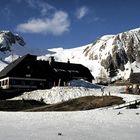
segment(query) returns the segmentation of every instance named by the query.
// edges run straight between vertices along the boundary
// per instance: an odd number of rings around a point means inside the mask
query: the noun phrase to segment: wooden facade
[[[69,81],[73,79],[82,79],[86,80],[90,82],[94,79],[89,70],[89,69],[80,64],[73,64],[69,62],[68,63],[56,62],[55,61],[53,58],[53,57],[48,61],[37,60],[37,56],[36,56],[28,54],[18,59],[11,63],[0,72],[0,87],[3,89],[9,89],[13,88],[18,89],[41,89],[50,88],[54,86],[63,86]]]

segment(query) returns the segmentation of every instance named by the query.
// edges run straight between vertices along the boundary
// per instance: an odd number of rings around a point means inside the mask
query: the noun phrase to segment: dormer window
[[[49,62],[50,66],[53,62],[55,62],[54,56],[50,56],[52,57],[49,57]]]
[[[28,78],[31,77],[31,74],[26,74],[26,78],[27,76]]]
[[[30,69],[30,66],[28,64],[27,69]]]

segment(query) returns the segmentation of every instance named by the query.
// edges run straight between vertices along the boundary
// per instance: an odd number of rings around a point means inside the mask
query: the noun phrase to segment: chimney
[[[49,62],[50,66],[53,62],[55,62],[54,56],[50,56],[49,58]]]
[[[70,63],[70,59],[68,59],[67,63],[69,64]]]

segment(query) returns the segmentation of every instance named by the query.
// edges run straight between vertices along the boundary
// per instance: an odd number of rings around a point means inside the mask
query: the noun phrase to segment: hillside
[[[68,59],[73,63],[80,63],[88,67],[93,75],[96,79],[98,81],[103,80],[106,82],[114,81],[121,78],[122,79],[128,79],[131,73],[135,71],[139,72],[140,70],[140,41],[140,28],[139,28],[137,29],[136,29],[121,33],[114,35],[106,35],[101,37],[92,43],[81,47],[71,49],[67,49],[59,48],[50,49],[48,50],[52,52],[52,54],[48,54],[45,56],[40,56],[39,59],[43,59],[47,60],[50,55],[54,55],[56,60],[59,61],[65,61],[65,63]]]
[[[38,55],[38,59],[44,60],[48,60],[49,56],[54,56],[56,61],[67,62],[69,59],[71,63],[78,63],[82,64],[87,67],[88,67],[97,82],[103,81],[105,82],[109,82],[121,79],[127,80],[132,72],[140,72],[140,28],[139,28],[121,33],[114,35],[105,35],[99,38],[95,41],[92,43],[80,47],[68,49],[59,48],[55,48],[46,50],[36,49],[32,49],[26,46],[24,47],[18,47],[18,44],[11,48],[12,52],[4,52],[6,53],[1,52],[0,55],[1,59],[0,64],[0,69],[1,69],[7,65],[7,63],[8,63],[17,58],[28,53]],[[0,41],[3,42],[2,39]]]

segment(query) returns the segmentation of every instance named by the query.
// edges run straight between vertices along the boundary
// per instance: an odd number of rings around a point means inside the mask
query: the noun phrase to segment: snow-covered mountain
[[[9,63],[16,59],[20,56],[22,56],[28,53],[36,55],[44,55],[48,52],[47,50],[37,49],[34,48],[34,49],[27,46],[23,38],[17,34],[15,34],[9,31],[0,31],[0,70],[1,70]]]
[[[14,55],[16,59],[19,55],[21,56],[27,53],[34,54],[38,55],[38,59],[48,60],[49,56],[54,56],[56,61],[67,62],[69,59],[71,63],[79,63],[84,65],[89,68],[91,72],[95,78],[98,82],[102,80],[103,81],[107,82],[116,80],[121,78],[122,79],[128,79],[130,75],[131,72],[139,71],[140,73],[140,28],[137,28],[132,30],[114,35],[105,35],[95,41],[94,42],[87,45],[75,48],[68,49],[58,48],[49,49],[45,51],[38,50],[34,50],[27,47],[16,47],[18,46],[13,47],[14,53]],[[6,62],[10,62],[14,57],[9,52],[7,53],[1,53],[0,55],[2,62],[1,60],[0,66],[1,64],[5,64],[5,60]],[[3,67],[2,65],[1,68]]]
[[[132,30],[114,35],[105,35],[98,39],[94,42],[90,44],[78,48],[68,49],[58,48],[50,49],[50,51],[54,53],[52,54],[48,54],[45,56],[38,57],[42,59],[47,59],[50,55],[54,55],[57,61],[65,61],[65,63],[68,59],[73,63],[80,63],[88,67],[95,78],[98,81],[102,80],[106,82],[114,81],[121,78],[122,79],[128,79],[130,75],[131,72],[140,72],[140,28],[139,28]]]
[[[24,41],[22,37],[17,34],[13,34],[12,32],[8,31],[1,31],[0,34],[0,51],[3,52],[7,51],[11,51],[11,47],[13,44],[17,44],[23,46],[25,46],[26,43]]]
[[[100,64],[103,69],[105,75],[107,75],[113,78],[113,77],[118,76],[115,78],[122,78],[127,79],[132,71],[136,71],[136,68],[139,72],[138,66],[140,61],[140,28],[136,29],[121,33],[117,34],[118,35],[103,36],[97,40],[91,45],[87,47],[84,51],[85,56],[89,58],[91,60],[95,60],[99,61]]]

